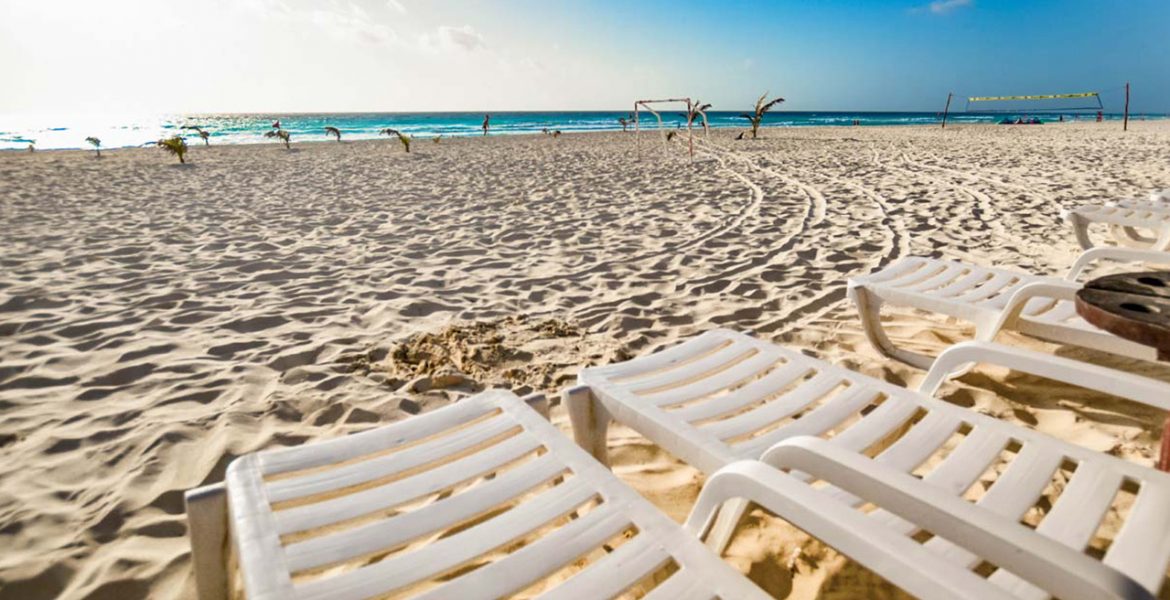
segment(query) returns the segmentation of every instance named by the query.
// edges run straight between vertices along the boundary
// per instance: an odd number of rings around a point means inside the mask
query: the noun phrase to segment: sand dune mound
[[[383,363],[370,369],[383,371],[406,392],[426,392],[430,390],[455,388],[476,391],[492,387],[507,388],[521,394],[537,391],[552,393],[561,387],[572,382],[584,358],[591,364],[627,359],[630,355],[624,346],[604,334],[588,334],[575,324],[555,318],[535,319],[522,316],[510,316],[493,320],[450,325],[437,332],[417,333],[394,345]]]

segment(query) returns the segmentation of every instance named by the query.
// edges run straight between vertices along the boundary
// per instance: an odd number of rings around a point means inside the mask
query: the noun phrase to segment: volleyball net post
[[[1129,112],[1130,94],[1130,86],[1129,82],[1126,82],[1125,87],[1125,101],[1124,106],[1123,127],[1123,131],[1127,131],[1128,129]]]

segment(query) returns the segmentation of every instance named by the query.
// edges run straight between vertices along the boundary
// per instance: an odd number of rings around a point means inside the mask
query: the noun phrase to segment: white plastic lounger
[[[1092,264],[1103,261],[1170,264],[1170,254],[1155,251],[1117,248],[1096,248],[1082,253],[1064,278],[1038,276],[1021,272],[920,257],[906,258],[880,271],[848,280],[848,294],[858,309],[863,329],[872,345],[884,354],[923,369],[928,369],[933,360],[930,356],[894,346],[883,329],[879,311],[884,303],[943,314],[973,323],[978,341],[992,341],[1002,329],[1013,329],[1041,339],[1092,348],[1142,360],[1156,361],[1156,350],[1102,331],[1081,319],[1075,311],[1075,293],[1082,285],[1075,280]]]
[[[1079,207],[1075,209],[1062,211],[1062,218],[1072,226],[1078,242],[1084,250],[1101,245],[1093,242],[1088,231],[1090,225],[1103,224],[1107,226],[1113,239],[1122,246],[1141,249],[1170,250],[1170,206],[1160,206],[1150,202],[1140,201],[1120,201],[1115,203]]]
[[[418,598],[499,598],[519,592],[607,544],[617,547],[541,596],[551,598],[611,598],[656,573],[665,579],[645,597],[659,600],[769,598],[765,593],[586,454],[535,410],[507,391],[489,391],[403,422],[327,441],[245,455],[229,465],[225,483],[187,492],[188,511],[199,598],[227,598],[229,574],[225,566],[226,526],[248,600],[349,599],[403,595],[421,582],[438,582],[418,591]],[[504,557],[473,569],[464,568],[474,559],[501,548],[513,550]],[[430,498],[421,506],[405,510],[402,505]]]
[[[1170,558],[1170,475],[1042,435],[930,397],[949,373],[972,362],[989,362],[1163,408],[1170,408],[1170,385],[1060,358],[981,342],[962,343],[943,353],[918,394],[729,330],[715,330],[663,351],[622,363],[582,370],[578,386],[564,392],[577,442],[605,462],[606,430],[611,419],[626,425],[708,475],[740,460],[760,458],[776,466],[794,470],[795,477],[729,475],[726,490],[718,473],[706,485],[690,524],[696,533],[711,530],[710,544],[721,551],[750,500],[760,504],[911,593],[939,597],[1150,597],[1160,589]],[[1084,553],[1118,494],[1137,494],[1120,532],[1100,558]],[[959,567],[943,578],[946,594],[925,591],[907,576],[941,569],[939,562]],[[894,531],[903,549],[882,552],[858,540]],[[1023,515],[1044,514],[1035,530],[1019,524]],[[710,505],[725,505],[714,526],[708,514]],[[799,481],[825,480],[835,487],[815,488]],[[971,569],[987,569],[987,562],[1001,568],[977,577]],[[973,505],[961,497],[986,489]],[[919,545],[921,529],[938,536]],[[927,550],[930,558],[905,550],[911,547]]]

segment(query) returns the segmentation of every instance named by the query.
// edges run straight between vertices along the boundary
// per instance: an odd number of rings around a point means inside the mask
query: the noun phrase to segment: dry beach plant
[[[286,131],[282,129],[275,129],[277,130],[272,130],[265,133],[265,138],[277,138],[284,142],[286,149],[291,149],[290,146],[291,135]]]
[[[168,138],[160,139],[155,145],[176,156],[181,164],[185,163],[185,155],[188,149],[185,139],[178,135]]]
[[[785,101],[784,98],[775,98],[770,101],[766,100],[768,92],[765,92],[757,101],[753,114],[746,113],[739,115],[743,118],[748,119],[751,123],[751,131],[753,140],[758,137],[758,130],[764,115],[774,106]]]

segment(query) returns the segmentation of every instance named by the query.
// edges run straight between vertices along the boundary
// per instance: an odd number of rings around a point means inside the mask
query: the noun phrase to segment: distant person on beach
[[[1103,120],[1103,113],[1102,111],[1098,111],[1096,117],[1096,122],[1102,122]]]
[[[485,136],[487,135],[490,123],[490,114],[486,114],[482,124],[483,134]]]

